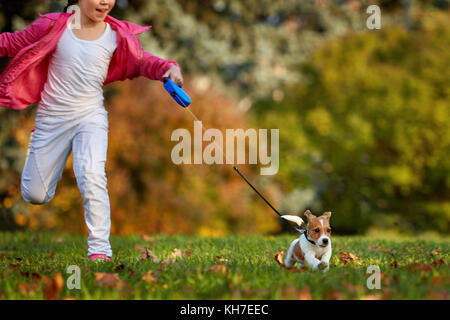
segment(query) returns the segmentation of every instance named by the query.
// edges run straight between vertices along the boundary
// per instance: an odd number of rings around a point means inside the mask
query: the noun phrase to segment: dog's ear
[[[288,221],[294,228],[298,230],[298,229],[302,228],[302,227],[304,223],[303,219],[300,218],[300,217],[292,215],[283,215],[280,217]]]
[[[324,217],[324,218],[329,220],[331,216],[332,212],[327,212],[323,213],[322,217]]]
[[[316,217],[309,211],[311,210],[306,210],[304,214],[306,217],[308,221],[309,221],[314,218]]]

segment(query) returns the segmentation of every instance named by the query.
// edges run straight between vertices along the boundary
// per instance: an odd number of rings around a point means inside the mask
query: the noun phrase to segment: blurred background
[[[302,214],[307,208],[316,214],[331,210],[334,234],[382,234],[390,232],[413,235],[428,234],[448,235],[450,228],[450,4],[448,0],[244,0],[117,0],[111,15],[116,18],[154,27],[139,36],[144,49],[160,57],[177,61],[182,68],[185,89],[194,101],[190,107],[207,128],[253,128],[280,129],[280,171],[274,176],[261,176],[257,165],[239,165],[240,169],[274,206],[285,214]],[[184,127],[193,133],[193,120],[187,112],[175,104],[158,81],[142,78],[113,83],[105,87],[105,106],[109,113],[109,143],[106,167],[111,204],[112,234],[153,233],[181,233],[215,236],[230,234],[276,234],[289,230],[229,165],[174,165],[170,157],[174,144],[170,138],[173,130]],[[81,195],[77,187],[70,156],[53,200],[44,206],[30,205],[21,198],[20,180],[37,105],[32,105],[25,110],[15,111],[0,107],[0,230],[55,230],[86,234]],[[0,31],[7,32],[24,29],[42,13],[62,11],[67,1],[12,1],[0,1]],[[367,6],[377,4],[381,9],[381,30],[370,30],[366,28]],[[4,69],[10,60],[0,58],[0,70]]]

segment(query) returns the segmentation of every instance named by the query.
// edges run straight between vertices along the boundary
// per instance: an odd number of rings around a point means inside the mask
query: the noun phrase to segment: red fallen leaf
[[[393,268],[398,268],[398,264],[396,260],[394,260],[393,264],[392,262],[390,266]]]
[[[186,249],[185,252],[185,254],[189,256],[193,254],[193,251],[190,249]]]
[[[384,285],[387,285],[385,286],[389,285],[390,281],[390,278],[388,274],[381,272],[380,275],[380,280],[382,280]]]
[[[54,253],[48,253],[47,256],[48,257],[51,259],[53,259],[55,255]]]
[[[55,273],[52,278],[45,277],[44,280],[45,285],[44,288],[44,299],[49,300],[55,300],[60,292],[62,291],[64,281],[61,273]]]
[[[407,265],[406,267],[408,271],[409,272],[413,273],[418,271],[431,272],[432,270],[432,264],[427,264],[415,262],[414,264]]]
[[[41,276],[37,273],[32,273],[31,276],[32,279],[37,279],[37,280],[41,279]]]
[[[20,274],[22,276],[29,277],[29,272],[28,271],[24,272],[26,271],[21,271]]]
[[[118,274],[116,273],[105,273],[98,272],[94,273],[96,280],[97,287],[98,286],[102,286],[104,285],[113,288],[117,287],[120,283],[120,279]]]
[[[157,280],[156,279],[153,275],[153,271],[151,270],[149,270],[145,275],[141,277],[141,279],[149,283],[153,283]]]

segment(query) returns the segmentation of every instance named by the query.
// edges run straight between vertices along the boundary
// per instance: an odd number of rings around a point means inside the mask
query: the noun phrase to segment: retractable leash
[[[207,130],[203,124],[187,107],[190,105],[191,101],[190,97],[182,90],[182,86],[177,86],[170,78],[166,78],[162,81],[164,82],[163,86],[177,103],[181,106],[185,108],[193,117],[197,121],[201,123],[203,129]],[[282,216],[269,202],[249,181],[238,169],[234,164],[233,168],[247,183],[266,203],[278,216]],[[212,142],[217,146],[219,150],[222,150],[215,140]],[[228,161],[229,160],[226,154],[222,151],[222,155],[226,157]],[[230,165],[233,161],[229,161]]]

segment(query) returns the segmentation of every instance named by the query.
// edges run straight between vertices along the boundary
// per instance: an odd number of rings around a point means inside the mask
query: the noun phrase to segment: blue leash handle
[[[174,83],[170,78],[165,78],[163,81],[163,85],[164,87],[174,100],[181,106],[185,108],[188,107],[191,102],[191,98],[182,90],[182,86],[179,86]]]

